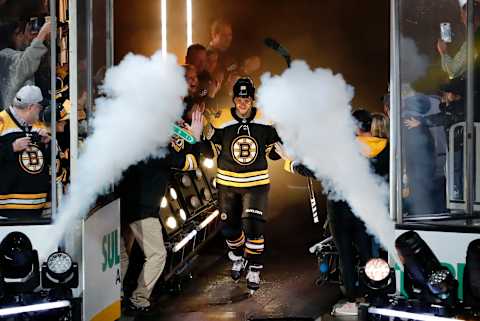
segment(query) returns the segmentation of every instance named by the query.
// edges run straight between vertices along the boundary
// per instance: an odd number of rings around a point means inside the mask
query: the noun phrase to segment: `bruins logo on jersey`
[[[172,138],[171,143],[171,145],[173,149],[177,152],[179,152],[184,149],[185,145],[185,140],[176,135]]]
[[[35,145],[29,145],[19,156],[19,162],[22,169],[31,174],[37,174],[41,173],[44,167],[44,156],[41,150]]]
[[[249,165],[253,163],[256,159],[258,154],[258,145],[256,141],[253,137],[249,136],[238,136],[232,143],[231,147],[231,151],[233,158],[238,164],[243,165]]]

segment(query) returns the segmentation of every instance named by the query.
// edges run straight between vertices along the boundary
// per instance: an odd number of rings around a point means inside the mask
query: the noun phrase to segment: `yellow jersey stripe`
[[[262,254],[260,253],[262,252],[251,251],[250,249],[246,248],[245,249],[245,253],[256,255]]]
[[[228,176],[243,178],[268,174],[268,170],[264,170],[252,172],[242,173],[237,173],[224,170],[223,170],[219,168],[217,170],[218,173]]]
[[[270,180],[268,179],[258,181],[250,182],[243,183],[233,182],[222,180],[217,178],[216,182],[221,185],[233,187],[252,187],[257,186],[266,185],[270,183]]]
[[[45,208],[47,203],[43,203],[39,204],[32,205],[24,204],[12,204],[0,205],[0,209],[19,209],[23,210],[34,209],[40,209]],[[0,211],[0,215],[1,217],[1,213]]]
[[[38,194],[12,194],[0,195],[0,200],[11,199],[38,199],[45,198],[47,197],[47,193],[40,193]]]

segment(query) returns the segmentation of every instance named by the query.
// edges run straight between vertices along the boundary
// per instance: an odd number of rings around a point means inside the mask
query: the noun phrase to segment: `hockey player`
[[[211,119],[211,128],[206,134],[207,141],[200,144],[204,155],[211,158],[217,157],[217,169],[216,182],[219,193],[218,198],[222,228],[222,233],[229,249],[228,257],[233,263],[231,271],[231,277],[238,282],[248,263],[248,270],[246,276],[248,288],[252,293],[260,287],[260,272],[263,268],[264,236],[270,180],[268,171],[267,156],[274,160],[280,159],[280,139],[273,125],[265,120],[260,110],[254,107],[255,89],[253,82],[250,78],[239,78],[233,88],[233,100],[235,107],[228,109],[223,109],[218,117]],[[194,112],[194,123],[199,115]]]
[[[0,216],[15,219],[32,219],[39,218],[47,203],[47,196],[50,189],[49,163],[50,151],[49,144],[51,140],[46,127],[39,120],[39,114],[43,107],[39,104],[43,99],[40,89],[35,86],[24,86],[17,92],[13,101],[13,105],[0,112]]]

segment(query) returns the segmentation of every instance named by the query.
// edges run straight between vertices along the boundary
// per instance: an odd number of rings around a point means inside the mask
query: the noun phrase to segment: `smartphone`
[[[447,22],[443,22],[445,23],[440,23],[440,35],[442,40],[447,43],[451,43],[452,41],[452,37],[451,24]]]
[[[39,32],[42,26],[44,25],[45,21],[45,17],[35,17],[30,19],[31,31],[34,32]]]

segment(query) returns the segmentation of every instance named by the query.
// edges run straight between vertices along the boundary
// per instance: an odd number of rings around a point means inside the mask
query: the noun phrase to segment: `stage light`
[[[50,310],[71,307],[70,301],[64,300],[62,301],[50,302],[30,305],[24,306],[12,307],[4,308],[0,309],[0,317],[4,317],[9,316],[16,315],[24,313],[29,313]]]
[[[410,231],[403,234],[396,239],[395,245],[401,260],[405,267],[405,289],[409,296],[422,300],[428,303],[452,305],[456,302],[456,295],[458,284],[448,269],[442,266],[437,258],[422,238],[415,231]]]
[[[389,264],[384,260],[380,258],[374,258],[369,260],[365,266],[359,269],[360,292],[365,294],[370,303],[381,306],[385,305],[389,300],[389,296],[395,293],[396,289],[395,274],[395,270],[389,266]]]
[[[197,168],[195,171],[196,178],[199,180],[203,177],[203,174],[201,170]]]
[[[167,0],[161,0],[161,34],[162,40],[161,38],[162,46],[162,56],[166,58],[167,52]]]
[[[193,30],[192,23],[192,10],[193,12],[192,5],[192,0],[186,0],[187,25],[187,48],[192,44],[193,40],[193,35],[192,28]]]
[[[207,188],[203,188],[201,192],[202,198],[206,201],[210,201],[212,199],[212,195],[209,189]]]
[[[173,248],[173,252],[177,252],[183,248],[188,242],[196,236],[198,232],[199,232],[206,227],[219,215],[219,211],[215,209],[215,211],[206,217],[197,227],[197,228],[189,232],[180,242],[176,243],[174,247]]]
[[[27,236],[20,232],[11,232],[4,238],[0,244],[0,265],[2,272],[3,280],[7,294],[17,293],[32,292],[40,283],[40,279],[38,255],[37,251],[33,250],[31,242]]]
[[[203,162],[204,167],[209,168],[207,169],[212,169],[214,166],[214,160],[209,158],[205,158]]]
[[[405,320],[431,321],[462,321],[462,319],[455,319],[444,317],[442,317],[426,314],[415,313],[397,310],[392,309],[382,308],[368,307],[368,313],[375,314],[388,317],[404,319]]]
[[[171,229],[172,230],[176,229],[178,225],[177,222],[177,221],[173,216],[169,216],[166,221],[166,223],[167,227]]]
[[[184,209],[180,209],[179,211],[179,215],[182,220],[185,221],[186,221],[187,217],[186,213]]]
[[[480,310],[480,239],[476,239],[470,243],[467,250],[466,259],[466,263],[464,273],[464,304],[473,308]]]
[[[60,288],[69,289],[78,287],[79,276],[78,275],[78,264],[74,262],[70,256],[67,253],[60,251],[53,253],[48,257],[47,262],[42,265],[42,286],[45,288]]]
[[[176,191],[175,189],[171,187],[169,192],[171,197],[173,200],[177,200],[178,196]]]
[[[189,199],[189,205],[194,209],[198,209],[196,208],[200,207],[201,203],[200,199],[196,196],[191,196]]]
[[[187,188],[191,186],[192,186],[192,181],[190,177],[186,174],[181,177],[181,183],[183,187]]]
[[[211,183],[212,187],[216,189],[217,188],[216,179],[215,177],[211,179]]]
[[[166,208],[168,206],[168,202],[166,198],[167,197],[162,197],[161,204],[160,203],[161,208]]]
[[[204,228],[214,220],[219,214],[219,210],[215,210],[212,214],[209,215],[206,219],[201,222],[199,226],[199,230],[203,229]]]
[[[388,263],[384,260],[380,258],[375,258],[368,261],[365,267],[365,273],[368,278],[372,281],[377,282],[382,281],[388,277],[390,273],[390,267]]]

